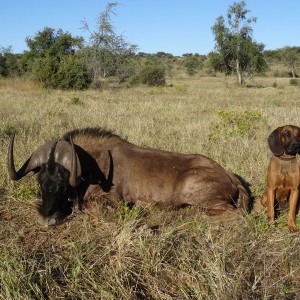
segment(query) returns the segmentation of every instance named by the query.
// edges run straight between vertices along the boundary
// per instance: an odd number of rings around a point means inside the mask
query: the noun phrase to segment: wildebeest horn
[[[70,137],[70,142],[72,150],[72,161],[70,174],[69,183],[72,187],[76,187],[77,185],[77,156],[73,142],[71,135]]]
[[[41,165],[47,161],[52,147],[54,146],[55,142],[53,141],[49,141],[45,143],[45,144],[41,146],[28,158],[21,168],[17,171],[15,169],[13,154],[13,148],[15,135],[14,133],[11,137],[9,145],[8,156],[8,171],[9,175],[12,180],[18,180],[22,178],[23,176],[27,175],[31,172],[33,172],[32,175],[38,170],[35,170],[41,166]]]
[[[55,162],[65,167],[70,173],[69,184],[74,187],[77,186],[77,178],[81,176],[81,168],[79,160],[74,147],[73,141],[70,138],[71,145],[65,141],[58,141],[60,142],[50,141],[46,142],[45,144],[41,146],[32,154],[18,171],[15,170],[13,154],[13,148],[15,133],[11,137],[9,146],[8,155],[8,169],[9,175],[12,180],[18,180],[27,175],[31,172],[36,173],[39,167],[44,163],[48,162],[53,146],[55,149],[54,158]]]
[[[81,167],[80,162],[76,153],[75,147],[73,143],[71,136],[70,138],[70,144],[66,141],[61,141],[57,142],[57,143],[54,155],[55,162],[65,167],[70,173],[69,183],[72,187],[76,187],[78,184],[77,178],[81,176]]]

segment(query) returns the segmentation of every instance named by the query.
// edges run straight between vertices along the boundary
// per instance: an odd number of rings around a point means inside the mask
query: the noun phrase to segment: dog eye
[[[290,137],[290,133],[287,131],[282,134],[286,137]]]

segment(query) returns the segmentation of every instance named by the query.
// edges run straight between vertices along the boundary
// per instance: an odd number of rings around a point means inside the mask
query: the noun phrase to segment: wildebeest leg
[[[235,211],[235,210],[234,206],[228,203],[222,203],[224,204],[216,205],[216,206],[211,208],[207,210],[207,214],[211,216],[216,216],[224,213],[225,212],[231,211]]]
[[[77,204],[78,209],[81,213],[84,209],[84,204],[83,195],[81,195],[77,193],[76,192],[75,199],[75,204]]]
[[[100,186],[101,185],[89,185],[88,189],[86,190],[83,198],[84,206],[88,206],[88,200],[92,199],[98,201],[99,203],[113,207],[118,207],[121,197],[118,196],[118,194],[108,193],[104,192]]]

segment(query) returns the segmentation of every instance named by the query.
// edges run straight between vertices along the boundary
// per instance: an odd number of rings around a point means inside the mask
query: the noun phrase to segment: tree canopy
[[[86,63],[89,70],[91,71],[93,82],[97,82],[99,78],[114,75],[118,77],[120,82],[131,76],[132,64],[131,58],[135,53],[137,47],[136,45],[128,43],[123,35],[118,35],[112,24],[111,16],[116,15],[115,9],[118,5],[118,3],[114,2],[112,3],[108,3],[105,10],[99,14],[96,20],[97,25],[94,31],[84,19],[82,22],[82,29],[90,33],[89,41],[84,53]]]
[[[72,88],[81,89],[87,87],[90,82],[90,77],[78,50],[83,47],[83,37],[74,37],[68,32],[64,32],[60,29],[56,30],[45,26],[44,30],[38,32],[33,38],[29,37],[26,40],[29,50],[24,53],[23,58],[23,63],[27,72],[29,73],[31,78],[40,82],[46,87],[67,89],[68,88]]]
[[[252,38],[253,30],[250,24],[256,22],[256,18],[247,16],[250,11],[246,7],[245,1],[242,1],[229,6],[227,13],[227,20],[222,16],[217,17],[215,24],[211,27],[215,41],[215,52],[210,54],[210,64],[215,70],[224,72],[227,75],[234,73],[237,75],[237,79],[240,84],[242,84],[245,76],[252,76],[257,72],[262,71],[266,68],[266,63],[263,56],[264,44],[256,43]]]
[[[294,78],[298,77],[297,72],[298,67],[299,69],[300,61],[300,47],[284,47],[282,50],[283,61],[288,68],[290,69],[292,77]]]

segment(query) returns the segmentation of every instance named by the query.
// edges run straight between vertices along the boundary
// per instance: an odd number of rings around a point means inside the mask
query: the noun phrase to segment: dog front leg
[[[289,204],[288,221],[288,227],[291,232],[293,232],[297,231],[297,228],[295,222],[296,215],[296,211],[297,203],[299,195],[299,190],[297,189],[293,189],[290,194],[289,200]]]
[[[275,210],[274,206],[275,198],[275,190],[271,188],[267,188],[267,204],[268,220],[268,224],[270,225],[274,223],[275,219]]]

